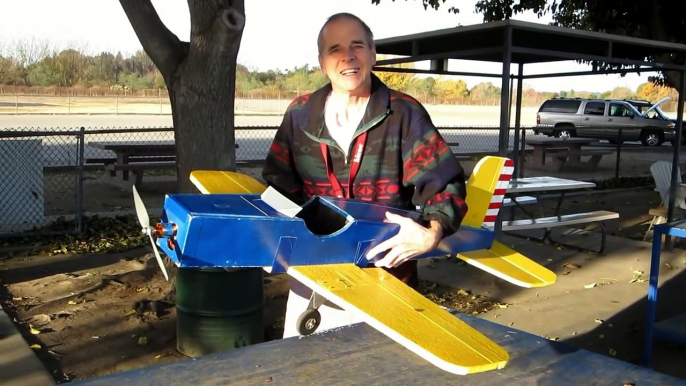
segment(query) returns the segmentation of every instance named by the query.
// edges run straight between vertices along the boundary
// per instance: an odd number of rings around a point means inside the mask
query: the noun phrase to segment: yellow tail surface
[[[471,265],[481,269],[513,284],[527,288],[541,287],[550,285],[556,283],[556,275],[551,271],[523,255],[494,240],[490,249],[467,252],[459,254],[457,257]]]
[[[494,225],[511,177],[514,167],[513,161],[507,158],[492,156],[485,156],[476,164],[467,183],[467,196],[466,201],[468,208],[468,212],[462,222],[465,226],[480,227],[483,225]]]

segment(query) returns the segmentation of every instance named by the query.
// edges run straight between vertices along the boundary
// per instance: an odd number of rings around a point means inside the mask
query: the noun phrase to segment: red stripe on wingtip
[[[493,195],[497,196],[504,195],[507,191],[507,189],[495,189]]]
[[[488,209],[500,209],[501,207],[501,203],[499,202],[493,202],[495,203],[490,203]]]
[[[504,164],[506,165],[504,166],[513,167],[514,165],[514,164],[513,160],[509,159],[507,159]]]
[[[511,175],[501,174],[499,178],[499,181],[510,181],[511,179]]]

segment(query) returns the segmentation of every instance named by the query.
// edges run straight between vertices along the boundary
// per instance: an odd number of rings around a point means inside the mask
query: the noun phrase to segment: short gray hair
[[[321,28],[318,37],[317,41],[318,49],[318,54],[321,56],[323,49],[324,51],[323,42],[323,32],[325,28],[329,23],[338,19],[344,18],[348,18],[357,21],[363,28],[365,32],[367,39],[367,43],[369,47],[373,47],[374,43],[374,39],[373,34],[369,26],[362,20],[358,17],[350,13],[342,12],[330,16]]]

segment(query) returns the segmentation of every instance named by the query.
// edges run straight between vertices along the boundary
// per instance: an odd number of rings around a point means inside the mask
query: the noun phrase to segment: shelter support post
[[[679,95],[677,109],[676,136],[673,146],[673,155],[671,176],[669,197],[667,222],[669,223],[673,221],[674,210],[677,186],[676,182],[677,180],[679,168],[679,156],[682,138],[683,118],[684,102],[686,91],[686,75],[684,70],[679,70],[679,77],[680,82],[679,87]],[[672,247],[672,239],[670,235],[665,235],[665,247],[669,249]]]
[[[517,82],[516,104],[515,109],[515,126],[513,150],[513,160],[515,165],[513,175],[516,177],[521,166],[521,158],[523,155],[523,147],[520,153],[520,137],[521,115],[522,96],[523,86],[523,63],[519,63],[518,69]]]
[[[512,29],[509,27],[505,29],[505,41],[503,55],[501,95],[501,105],[499,135],[499,155],[506,157],[509,145],[509,122],[510,100],[510,83],[511,61]]]

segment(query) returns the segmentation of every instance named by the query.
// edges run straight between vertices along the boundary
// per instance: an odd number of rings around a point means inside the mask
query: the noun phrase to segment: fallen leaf
[[[458,295],[467,296],[469,296],[469,293],[466,291],[462,289],[459,289],[458,291]]]
[[[135,314],[137,312],[133,309],[131,310],[130,310],[124,314],[124,318],[125,317]]]
[[[562,265],[562,267],[572,269],[576,269],[581,268],[581,266],[577,264],[571,263],[566,263]]]
[[[41,349],[41,345],[37,344],[34,344],[29,347],[35,350],[37,350]]]
[[[596,285],[596,283],[590,283],[592,284],[588,284],[583,287],[586,289],[594,288]]]
[[[595,319],[593,320],[597,323],[601,323],[600,324],[604,323],[604,320],[599,319]]]
[[[40,331],[32,327],[29,330],[30,333],[34,335],[37,335],[41,333]]]
[[[616,356],[617,353],[616,350],[615,350],[611,348],[609,350],[609,354],[615,356]]]
[[[138,341],[138,345],[143,346],[147,345],[147,338],[145,337],[139,337]]]

